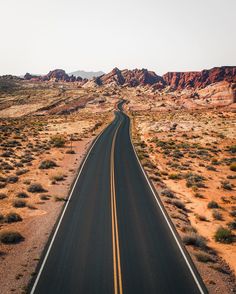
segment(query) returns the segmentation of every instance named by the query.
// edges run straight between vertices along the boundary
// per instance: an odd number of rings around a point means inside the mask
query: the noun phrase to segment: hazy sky
[[[170,71],[200,70],[206,68],[223,65],[236,65],[236,0],[36,0],[0,0],[0,33],[1,37],[0,50],[0,74],[23,74],[27,71],[33,73],[47,73],[50,69],[63,68],[68,72],[80,69],[109,71],[116,66],[120,68],[147,68],[153,70],[160,74]]]

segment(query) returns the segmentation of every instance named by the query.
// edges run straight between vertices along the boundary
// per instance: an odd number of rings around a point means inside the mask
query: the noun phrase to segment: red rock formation
[[[166,73],[163,77],[164,80],[168,86],[175,90],[182,90],[186,88],[203,88],[213,83],[219,82],[222,81],[226,81],[230,83],[236,82],[236,67],[225,66],[223,67],[216,67],[209,70],[205,70],[198,72],[172,72]]]
[[[114,83],[117,85],[122,85],[131,87],[135,87],[141,85],[143,86],[148,85],[152,85],[156,83],[160,83],[163,87],[165,83],[161,77],[155,74],[155,72],[149,71],[146,69],[122,70],[122,71],[117,68],[114,68],[110,73],[102,75],[102,76],[95,79],[95,82],[99,85],[105,85]]]

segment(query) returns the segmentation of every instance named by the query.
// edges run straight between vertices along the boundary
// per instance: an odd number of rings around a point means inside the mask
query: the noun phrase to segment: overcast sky
[[[0,51],[0,74],[13,74],[20,75],[26,72],[44,74],[51,69],[62,68],[69,72],[80,69],[109,71],[116,66],[120,68],[147,68],[161,74],[170,71],[176,71],[199,70],[224,65],[236,65],[236,0],[36,0],[0,0],[0,32],[1,36]]]

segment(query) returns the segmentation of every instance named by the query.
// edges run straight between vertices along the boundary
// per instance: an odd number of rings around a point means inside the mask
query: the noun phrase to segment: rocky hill
[[[98,85],[102,85],[115,84],[121,86],[126,86],[130,87],[143,86],[156,84],[160,84],[161,87],[163,87],[165,83],[162,77],[158,76],[155,72],[151,71],[149,71],[146,69],[141,69],[127,70],[129,69],[121,70],[117,69],[119,68],[114,68],[110,73],[102,75],[102,76],[95,79],[95,81]]]
[[[87,80],[80,77],[77,77],[73,75],[68,75],[65,71],[65,70],[60,69],[56,69],[51,71],[46,75],[41,76],[31,75],[30,73],[26,73],[24,77],[25,80],[44,81],[53,81],[58,82],[56,81],[69,82],[75,82],[77,81],[82,82],[82,81],[86,82]]]
[[[216,67],[209,70],[205,70],[198,72],[167,72],[163,77],[164,82],[165,80],[166,85],[170,86],[174,90],[182,90],[188,88],[200,89],[205,87],[211,84],[224,81],[231,83],[236,83],[236,66],[224,66],[222,67]]]

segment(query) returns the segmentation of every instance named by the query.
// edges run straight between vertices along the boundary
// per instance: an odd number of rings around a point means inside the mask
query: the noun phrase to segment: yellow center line
[[[123,294],[121,269],[120,260],[119,238],[118,227],[117,217],[116,204],[115,181],[114,176],[114,154],[115,142],[118,130],[121,124],[121,122],[115,132],[112,143],[111,154],[111,168],[110,172],[111,178],[111,203],[112,225],[112,231],[113,253],[113,259],[114,281],[114,290],[115,294],[119,293]],[[117,278],[119,282],[119,286],[117,280]],[[117,270],[118,272],[118,278],[117,275]]]

